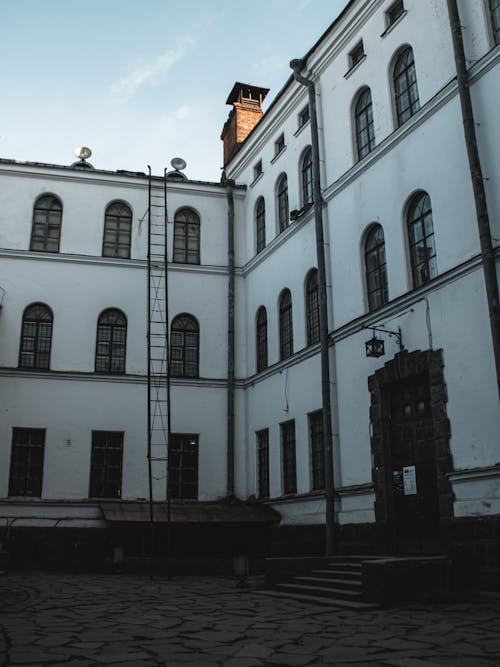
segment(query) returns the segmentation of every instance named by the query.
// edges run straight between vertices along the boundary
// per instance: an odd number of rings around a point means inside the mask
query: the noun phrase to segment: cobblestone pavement
[[[231,578],[188,577],[171,580],[128,575],[75,575],[16,573],[0,576],[0,665],[82,667],[97,665],[118,665],[122,667],[144,667],[166,665],[170,667],[253,667],[304,666],[367,667],[371,666],[414,667],[482,667],[500,665],[500,601],[436,604],[406,604],[396,608],[366,612],[338,611],[259,595],[255,579],[249,589],[238,589]]]

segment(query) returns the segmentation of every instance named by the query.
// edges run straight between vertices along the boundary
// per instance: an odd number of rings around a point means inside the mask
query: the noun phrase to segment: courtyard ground
[[[237,588],[234,579],[219,577],[187,577],[171,579],[121,574],[111,575],[18,573],[0,575],[0,665],[82,667],[95,665],[191,667],[363,666],[422,667],[482,667],[500,665],[500,597],[485,601],[431,604],[409,603],[388,609],[365,612],[338,610],[264,596],[259,591],[260,580],[252,579],[247,589]]]

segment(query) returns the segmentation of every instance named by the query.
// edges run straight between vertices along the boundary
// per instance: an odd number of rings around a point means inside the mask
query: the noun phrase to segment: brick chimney
[[[236,82],[232,90],[227,99],[226,104],[234,106],[230,113],[228,119],[224,125],[221,136],[224,148],[224,168],[238,151],[247,136],[260,120],[263,114],[262,107],[262,103],[269,90],[267,89]]]

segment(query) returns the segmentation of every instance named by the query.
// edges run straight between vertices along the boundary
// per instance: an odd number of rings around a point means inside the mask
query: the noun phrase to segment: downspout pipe
[[[234,223],[235,219],[234,202],[234,181],[230,179],[224,179],[226,193],[228,216],[228,298],[227,309],[228,319],[227,342],[227,456],[227,497],[234,497],[235,493],[235,270],[234,247]]]
[[[500,316],[499,293],[495,257],[492,241],[486,196],[476,135],[469,80],[463,43],[463,39],[458,8],[456,0],[447,0],[454,53],[465,140],[473,189],[484,277],[486,290],[497,380],[497,388],[500,399]]]
[[[309,109],[311,130],[313,179],[313,204],[315,224],[316,246],[318,273],[318,289],[322,398],[323,432],[323,446],[325,467],[326,505],[325,521],[326,527],[325,551],[327,556],[333,555],[337,546],[335,512],[335,489],[333,465],[333,451],[331,401],[330,386],[330,368],[327,301],[326,272],[323,221],[323,201],[321,192],[318,129],[315,86],[313,81],[300,74],[305,66],[305,61],[301,59],[294,59],[289,63],[296,81],[307,88],[309,99]]]

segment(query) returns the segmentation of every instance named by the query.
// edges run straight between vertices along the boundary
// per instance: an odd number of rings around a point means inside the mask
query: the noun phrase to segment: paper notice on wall
[[[403,468],[403,477],[404,495],[414,495],[417,493],[416,476],[416,471],[415,466],[407,466]]]

